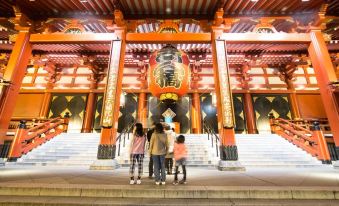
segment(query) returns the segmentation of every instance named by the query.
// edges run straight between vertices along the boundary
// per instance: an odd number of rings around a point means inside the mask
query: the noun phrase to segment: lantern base
[[[179,98],[177,94],[173,93],[163,93],[165,94],[161,94],[159,99],[162,101],[167,102],[167,101],[172,102],[178,101]]]

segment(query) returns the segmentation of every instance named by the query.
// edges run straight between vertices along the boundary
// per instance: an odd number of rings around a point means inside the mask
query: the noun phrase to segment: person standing
[[[136,123],[135,126],[132,139],[131,138],[130,151],[130,171],[129,169],[130,175],[130,184],[141,184],[141,179],[143,171],[143,160],[145,152],[146,137],[144,133],[143,128],[141,123]],[[137,162],[138,168],[138,176],[136,181],[135,182],[134,173]]]
[[[173,184],[176,185],[179,183],[180,184],[186,184],[186,170],[187,152],[187,148],[185,144],[184,145],[185,139],[186,138],[182,135],[179,135],[175,144],[174,145],[174,150],[175,168],[175,175]],[[178,169],[180,165],[182,166],[183,174],[183,178],[182,180],[178,182]]]
[[[155,130],[153,134],[152,135],[150,142],[150,146],[149,151],[152,156],[154,165],[155,185],[160,185],[160,183],[165,186],[166,182],[166,174],[164,160],[165,162],[165,156],[168,152],[169,147],[167,139],[167,135],[165,134],[163,126],[160,122],[155,125]]]
[[[153,165],[153,159],[151,154],[150,153],[150,158],[148,167],[149,171],[149,177],[151,180],[154,172],[152,171],[154,171],[153,168],[154,168]],[[148,130],[147,135],[148,146],[150,146],[150,142],[152,135],[154,132],[155,128],[155,124],[153,123],[152,122],[152,127]]]
[[[168,140],[169,147],[168,152],[165,157],[165,164],[167,172],[168,175],[172,174],[173,164],[173,150],[175,138],[175,132],[170,128],[168,128],[168,130],[166,132]]]

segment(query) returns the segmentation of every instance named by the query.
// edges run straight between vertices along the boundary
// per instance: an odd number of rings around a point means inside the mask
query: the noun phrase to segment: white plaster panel
[[[34,73],[35,69],[34,67],[29,67],[31,68],[27,68],[27,73]]]
[[[235,68],[230,68],[229,71],[230,74],[237,74],[238,73]]]
[[[58,82],[56,83],[61,84],[68,84],[72,82],[73,77],[66,76],[62,76]]]
[[[83,67],[79,67],[77,70],[77,74],[91,74],[92,73],[91,70],[87,69],[89,68]]]
[[[123,77],[122,82],[124,84],[138,84],[139,82],[139,80],[137,80],[137,77]]]
[[[307,73],[310,74],[315,74],[315,72],[313,68],[309,67],[308,69],[307,67]]]
[[[298,67],[296,71],[293,73],[298,74],[304,74],[304,70],[302,68]]]
[[[46,74],[48,72],[46,71],[41,67],[38,69],[38,73],[41,74]]]
[[[46,81],[44,76],[37,76],[35,80],[35,84],[40,84],[47,83],[47,81]]]
[[[253,84],[265,84],[265,78],[263,77],[250,77],[252,78],[250,82],[248,83]]]
[[[213,68],[202,68],[200,73],[199,71],[199,73],[213,74]]]
[[[237,77],[230,77],[230,83],[233,84],[239,84],[239,83],[236,78]]]
[[[105,76],[102,81],[98,82],[100,83],[104,83],[105,85],[107,81],[107,77]]]
[[[32,83],[32,76],[25,76],[22,82],[23,83]]]
[[[313,84],[317,84],[317,80],[316,77],[309,77],[310,83]]]
[[[62,70],[62,73],[65,74],[73,74],[74,72],[74,68],[66,68]]]
[[[307,81],[305,77],[296,77],[294,81],[294,84],[298,85],[299,84],[307,84]]]
[[[250,74],[264,74],[264,72],[262,68],[251,68],[250,70]]]
[[[267,68],[266,70],[267,74],[274,74],[277,70],[278,69],[272,68]]]
[[[269,84],[285,84],[284,80],[283,82],[279,77],[268,77]]]
[[[88,77],[76,77],[75,79],[75,83],[78,84],[90,84],[90,80],[89,82]]]
[[[203,76],[201,81],[198,83],[205,84],[214,84],[214,78],[209,76]]]
[[[131,74],[140,73],[136,70],[138,70],[138,68],[133,68],[127,67],[129,68],[124,68],[123,73],[126,74]]]

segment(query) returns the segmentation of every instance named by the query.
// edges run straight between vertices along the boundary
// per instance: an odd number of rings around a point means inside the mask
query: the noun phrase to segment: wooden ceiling
[[[213,19],[216,10],[221,7],[224,8],[225,16],[259,16],[293,15],[318,12],[322,4],[327,2],[329,6],[327,10],[327,15],[333,15],[338,16],[339,12],[339,0],[311,0],[307,1],[297,0],[259,0],[255,1],[251,0],[0,0],[0,17],[7,17],[14,16],[13,5],[17,5],[22,12],[33,19],[45,19],[49,17],[80,17],[97,16],[109,18],[113,16],[114,9],[121,9],[126,19],[165,18],[184,18],[207,19]]]

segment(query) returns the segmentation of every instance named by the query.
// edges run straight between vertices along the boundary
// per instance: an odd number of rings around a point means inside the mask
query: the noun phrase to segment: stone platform
[[[155,186],[153,180],[144,177],[141,185],[129,185],[128,168],[121,168],[111,171],[93,171],[86,168],[54,167],[23,167],[15,168],[1,167],[0,172],[0,205],[339,205],[339,172],[331,167],[325,168],[274,168],[250,168],[245,171],[219,171],[214,168],[188,168],[188,184],[175,186],[171,184],[173,180],[173,175],[168,175],[166,186]]]

